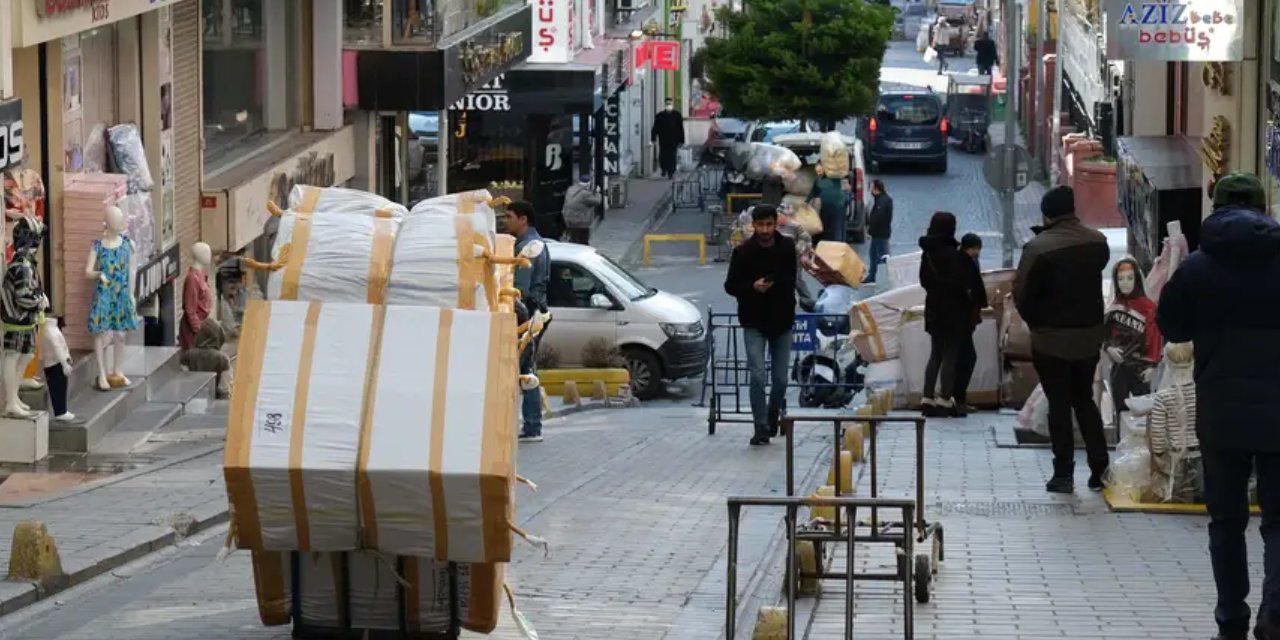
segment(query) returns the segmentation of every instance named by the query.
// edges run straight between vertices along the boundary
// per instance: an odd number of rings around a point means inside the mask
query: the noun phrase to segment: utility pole
[[[1016,109],[1017,97],[1014,92],[1014,79],[1018,72],[1019,62],[1017,58],[1019,49],[1017,41],[1019,33],[1016,0],[1005,0],[1002,12],[1005,30],[1006,42],[1004,61],[1004,72],[1006,79],[1004,154],[1004,187],[1002,191],[1003,219],[1002,229],[1003,235],[1003,266],[1009,268],[1014,266],[1013,260],[1015,244],[1014,224],[1017,163],[1016,145],[1017,141]]]
[[[1046,102],[1044,94],[1046,88],[1044,59],[1046,54],[1045,46],[1049,38],[1048,0],[1039,0],[1037,15],[1037,58],[1035,62],[1035,88],[1034,115],[1029,119],[1032,123],[1030,135],[1034,137],[1035,156],[1041,169],[1047,168],[1046,137],[1041,135],[1041,131],[1044,124],[1044,107]]]

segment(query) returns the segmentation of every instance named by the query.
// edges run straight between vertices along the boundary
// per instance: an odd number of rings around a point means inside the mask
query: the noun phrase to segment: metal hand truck
[[[736,627],[737,591],[738,532],[742,506],[781,506],[786,508],[785,520],[789,545],[786,560],[787,609],[786,640],[795,639],[795,610],[797,571],[793,544],[801,533],[797,531],[798,509],[802,506],[818,506],[835,507],[837,514],[845,510],[847,522],[856,522],[858,507],[869,507],[873,510],[884,509],[901,510],[904,529],[905,552],[910,556],[914,537],[912,526],[916,509],[915,501],[902,499],[842,497],[732,497],[728,499],[729,529],[726,611],[726,640],[735,640]],[[854,598],[854,579],[866,579],[849,571],[839,576],[845,580],[845,640],[853,640]],[[913,640],[913,604],[911,596],[912,574],[906,571],[902,577],[904,584],[904,640]],[[855,543],[860,539],[855,534],[855,527],[849,526],[845,532],[849,567],[853,566]]]
[[[303,588],[299,565],[299,555],[306,552],[291,552],[291,566],[289,578],[291,585],[290,604],[293,623],[291,637],[300,640],[456,640],[461,636],[460,580],[458,564],[452,562],[448,563],[447,580],[447,595],[449,606],[449,623],[447,629],[436,632],[416,631],[408,628],[410,606],[404,584],[399,584],[396,589],[397,604],[401,629],[397,630],[363,629],[352,627],[350,588],[344,588],[339,595],[339,626],[335,627],[310,623],[303,617],[301,604]],[[348,554],[342,553],[339,581],[343,585],[350,585]],[[396,575],[405,575],[405,558],[396,558]]]
[[[831,422],[833,426],[833,464],[836,497],[840,497],[841,480],[840,447],[844,434],[843,422],[867,423],[867,458],[870,470],[870,498],[879,499],[877,447],[877,432],[882,423],[909,423],[914,425],[916,433],[916,483],[914,521],[880,521],[877,507],[871,507],[871,520],[866,524],[865,533],[853,533],[863,529],[863,523],[850,519],[844,520],[849,532],[842,532],[840,512],[836,511],[831,529],[817,528],[800,531],[796,540],[814,542],[817,557],[821,558],[823,543],[854,542],[895,544],[899,553],[896,573],[857,574],[850,577],[840,573],[819,570],[816,575],[801,574],[802,578],[892,581],[902,582],[908,595],[914,590],[916,602],[927,603],[930,599],[933,580],[944,558],[944,533],[941,523],[927,521],[924,512],[924,430],[926,421],[923,417],[871,415],[860,416],[848,411],[789,412],[781,421],[781,429],[785,432],[786,482],[787,496],[794,496],[794,425],[798,422]],[[910,628],[914,622],[909,607],[903,621]],[[852,574],[852,562],[846,571]],[[851,546],[848,555],[854,555]]]

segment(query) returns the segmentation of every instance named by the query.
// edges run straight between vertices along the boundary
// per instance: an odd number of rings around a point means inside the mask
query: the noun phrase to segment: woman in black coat
[[[922,411],[925,416],[963,416],[968,408],[963,403],[965,392],[959,385],[968,386],[963,370],[972,367],[969,362],[974,356],[973,333],[980,320],[980,310],[986,306],[986,294],[977,262],[961,251],[956,236],[956,217],[948,212],[937,212],[932,216],[926,235],[920,238],[919,245],[923,251],[920,269],[920,283],[926,292],[925,313],[925,328],[931,339],[930,357],[926,367],[922,400]]]

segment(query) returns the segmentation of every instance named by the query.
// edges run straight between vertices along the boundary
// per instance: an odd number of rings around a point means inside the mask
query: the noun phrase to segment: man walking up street
[[[505,231],[516,237],[515,254],[524,256],[530,260],[531,266],[517,268],[514,275],[514,284],[521,294],[521,300],[531,315],[547,311],[547,290],[550,274],[550,264],[546,245],[533,225],[535,214],[533,206],[528,202],[518,201],[508,205],[505,221]],[[523,427],[519,437],[522,442],[542,442],[542,410],[541,393],[538,387],[522,390],[522,409]],[[521,353],[520,370],[521,375],[536,374],[536,351],[540,340],[536,340]]]
[[[651,142],[657,143],[659,151],[659,166],[664,178],[673,178],[677,167],[677,152],[680,146],[684,144],[685,138],[682,115],[675,109],[673,100],[669,98],[665,102],[665,109],[655,116],[651,132]]]
[[[1202,224],[1199,246],[1174,273],[1160,293],[1156,322],[1169,341],[1195,343],[1196,434],[1200,443],[1206,507],[1209,513],[1209,547],[1217,594],[1215,617],[1219,630],[1218,640],[1244,640],[1248,635],[1251,613],[1246,601],[1250,585],[1245,533],[1249,523],[1249,478],[1255,472],[1262,519],[1264,574],[1261,603],[1253,636],[1259,640],[1280,640],[1280,421],[1280,252],[1280,224],[1266,214],[1266,196],[1261,182],[1252,174],[1232,173],[1218,180],[1213,193],[1214,212]]]
[[[776,435],[785,400],[792,338],[791,331],[795,316],[795,286],[797,275],[797,256],[795,242],[777,232],[777,209],[770,205],[757,205],[751,210],[753,235],[734,249],[724,287],[726,292],[737,299],[739,323],[742,327],[750,377],[750,397],[755,428],[750,445],[768,444],[771,436]],[[771,368],[770,391],[766,404],[766,351]]]
[[[991,38],[985,28],[980,34],[974,44],[975,56],[975,62],[979,70],[979,74],[991,76],[994,67],[999,61],[996,43]]]
[[[592,182],[592,173],[583,173],[579,179],[579,183],[570,187],[566,192],[564,208],[564,215],[567,239],[571,242],[588,246],[589,241],[591,225],[595,218],[598,208],[603,202],[603,197],[595,188]]]
[[[870,238],[869,255],[869,269],[862,284],[873,284],[876,279],[879,265],[889,254],[889,243],[892,231],[893,209],[893,200],[886,190],[883,182],[879,179],[873,179],[871,189],[874,200],[872,210],[868,215],[867,224],[867,233]]]
[[[1048,492],[1069,493],[1074,491],[1074,453],[1073,414],[1079,424],[1091,473],[1088,488],[1100,492],[1109,461],[1101,414],[1093,395],[1093,384],[1105,331],[1102,274],[1109,260],[1110,251],[1104,234],[1083,226],[1075,214],[1074,193],[1070,187],[1060,185],[1045,194],[1040,204],[1045,226],[1032,229],[1037,235],[1025,245],[1017,270],[1013,292],[1014,304],[1031,331],[1033,363],[1049,405],[1049,428],[1054,461],[1053,475],[1045,487]]]

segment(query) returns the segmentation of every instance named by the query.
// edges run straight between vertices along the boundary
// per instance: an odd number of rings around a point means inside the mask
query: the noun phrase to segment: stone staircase
[[[100,391],[92,386],[98,369],[93,353],[73,353],[75,365],[69,380],[69,410],[77,416],[76,422],[65,423],[49,419],[49,449],[51,453],[88,453],[125,454],[147,439],[149,435],[187,414],[204,414],[215,397],[215,374],[188,372],[181,366],[178,348],[127,346],[123,372],[132,384],[129,388]],[[45,390],[22,390],[22,400],[34,409],[47,410],[48,398]]]

